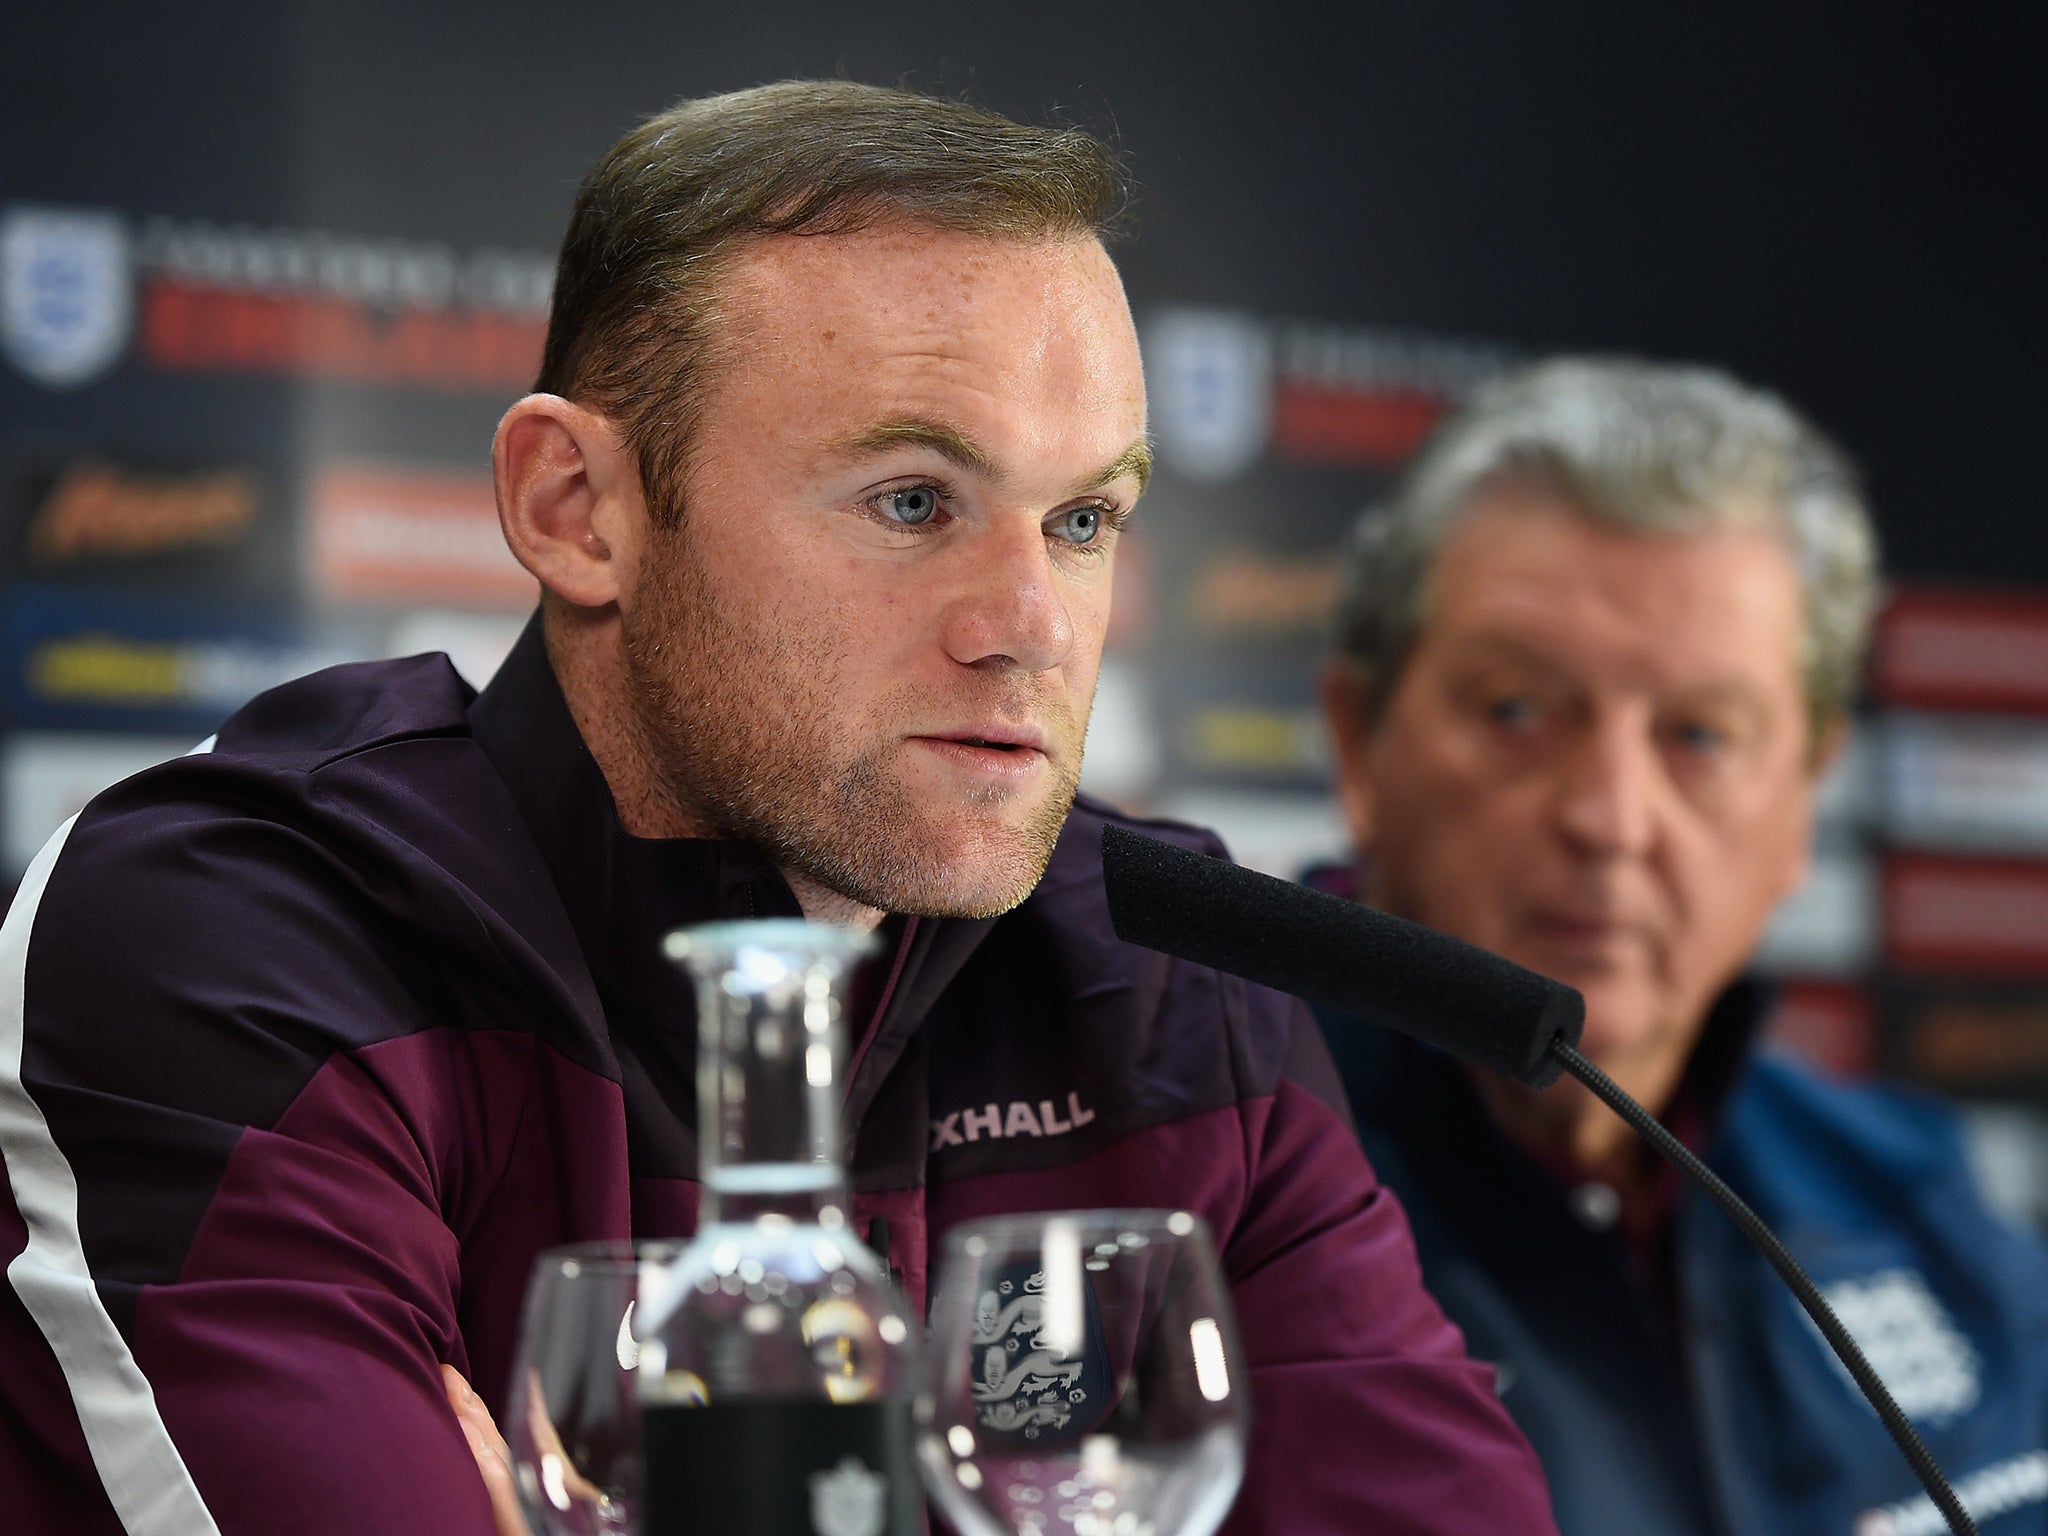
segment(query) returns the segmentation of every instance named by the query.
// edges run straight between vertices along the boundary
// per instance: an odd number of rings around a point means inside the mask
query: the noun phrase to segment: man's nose
[[[945,611],[943,642],[952,659],[967,665],[1011,666],[1028,671],[1046,671],[1061,665],[1072,651],[1075,630],[1066,595],[1045,534],[1035,520],[1018,517],[1011,526],[991,527],[971,546],[963,545],[960,552],[965,572],[959,589]]]
[[[1639,855],[1647,851],[1654,837],[1662,780],[1662,763],[1648,728],[1638,721],[1614,720],[1589,724],[1566,755],[1558,788],[1557,811],[1559,824],[1567,838],[1586,853],[1609,857]]]

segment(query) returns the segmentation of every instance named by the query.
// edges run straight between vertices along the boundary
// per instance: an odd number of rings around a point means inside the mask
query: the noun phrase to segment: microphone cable
[[[1775,1269],[1861,1389],[1955,1536],[1977,1536],[1977,1526],[1907,1417],[1824,1296],[1780,1239],[1729,1186],[1643,1107],[1570,1043],[1555,1037],[1548,1042],[1548,1053],[1565,1071],[1585,1085],[1662,1156],[1696,1182]]]

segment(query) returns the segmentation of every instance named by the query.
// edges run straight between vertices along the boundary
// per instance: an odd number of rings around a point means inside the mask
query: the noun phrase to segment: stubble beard
[[[1044,873],[1077,791],[1082,729],[1063,700],[1048,700],[1034,674],[990,672],[982,696],[953,701],[968,719],[987,711],[1041,721],[1059,750],[1049,758],[1050,784],[1025,792],[992,785],[934,806],[917,796],[891,772],[890,758],[903,750],[900,739],[887,737],[842,761],[834,759],[829,725],[838,658],[804,650],[788,638],[726,615],[690,553],[686,529],[659,536],[667,547],[652,550],[645,599],[622,634],[638,753],[684,818],[710,836],[754,842],[778,866],[876,911],[942,917],[984,918],[1008,911],[1026,898]],[[877,724],[926,718],[917,689],[908,687],[883,701]],[[1019,823],[1001,820],[1002,809],[1023,793],[1041,799]]]

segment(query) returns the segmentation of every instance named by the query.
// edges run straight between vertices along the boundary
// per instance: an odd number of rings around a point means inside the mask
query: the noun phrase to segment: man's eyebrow
[[[1564,660],[1514,634],[1492,629],[1481,629],[1454,636],[1445,649],[1454,664],[1483,666],[1504,664],[1527,667],[1559,674],[1571,672],[1571,668]]]
[[[1070,494],[1081,495],[1126,477],[1136,479],[1138,492],[1142,493],[1152,473],[1153,459],[1148,444],[1140,438],[1092,476],[1085,478],[1074,487]]]
[[[1501,631],[1485,630],[1459,637],[1449,650],[1454,665],[1483,666],[1506,663],[1574,681],[1582,676],[1581,670],[1570,658],[1557,655],[1540,645]],[[1683,702],[1711,705],[1730,704],[1754,710],[1757,706],[1757,684],[1744,675],[1715,675],[1684,683],[1667,691],[1670,697]]]
[[[905,447],[919,447],[928,449],[964,471],[985,476],[994,472],[993,462],[984,451],[956,428],[941,422],[911,419],[876,423],[832,443],[832,450],[853,457],[866,457]]]
[[[994,475],[996,466],[988,454],[958,429],[942,422],[919,419],[909,419],[874,423],[830,444],[832,451],[852,457],[869,457],[904,447],[923,448],[933,452],[964,471],[981,475]],[[1079,496],[1126,477],[1136,479],[1140,493],[1149,481],[1154,461],[1147,443],[1141,438],[1099,470],[1079,481],[1069,494]]]

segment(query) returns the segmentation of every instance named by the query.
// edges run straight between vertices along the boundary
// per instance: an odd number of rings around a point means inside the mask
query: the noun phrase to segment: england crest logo
[[[887,1509],[887,1480],[882,1472],[870,1470],[853,1454],[842,1456],[834,1468],[812,1474],[809,1479],[811,1522],[816,1536],[880,1536],[885,1528]]]
[[[1916,1422],[1941,1427],[1971,1410],[1981,1398],[1981,1356],[1917,1270],[1896,1267],[1859,1277],[1840,1279],[1820,1287],[1833,1310],[1906,1415]],[[1829,1361],[1853,1389],[1855,1381],[1830,1351]]]
[[[1146,327],[1145,364],[1162,464],[1195,480],[1221,480],[1253,464],[1265,447],[1270,427],[1273,389],[1272,339],[1268,327],[1251,317],[1222,311],[1176,307],[1159,313]]]
[[[134,307],[128,226],[116,212],[17,205],[0,214],[0,348],[26,376],[50,388],[76,387],[98,376],[120,356],[129,338]]]
[[[1075,1443],[1099,1424],[1110,1403],[1101,1328],[1092,1291],[1085,1293],[1079,1337],[1062,1340],[1047,1318],[1045,1272],[1025,1264],[1005,1266],[979,1298],[975,1310],[973,1342],[979,1353],[977,1379],[972,1384],[977,1419],[986,1438],[1013,1450],[1033,1441],[1041,1448]]]

